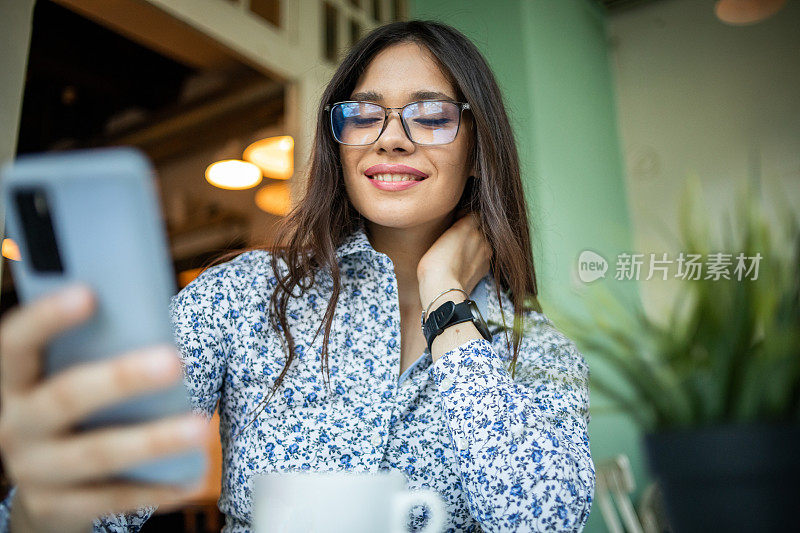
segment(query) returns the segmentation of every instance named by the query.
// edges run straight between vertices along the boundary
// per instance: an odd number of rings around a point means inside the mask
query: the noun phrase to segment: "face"
[[[384,131],[374,144],[363,146],[339,145],[346,190],[349,198],[356,210],[370,222],[379,226],[403,229],[440,223],[453,213],[464,190],[467,179],[473,173],[466,167],[471,128],[470,111],[463,111],[457,136],[450,144],[425,146],[415,144],[406,136],[397,111],[392,110]],[[439,69],[434,58],[426,48],[415,43],[403,43],[388,47],[375,56],[359,80],[349,100],[361,100],[357,93],[369,91],[383,96],[375,102],[387,107],[401,107],[420,98],[412,98],[412,93],[423,90],[440,92],[457,101],[456,91]],[[425,173],[427,178],[413,186],[402,190],[383,190],[375,186],[364,172],[378,164],[405,165]],[[390,173],[402,173],[399,169]]]

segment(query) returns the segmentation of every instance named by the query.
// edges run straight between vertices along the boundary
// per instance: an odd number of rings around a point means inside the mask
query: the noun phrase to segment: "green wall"
[[[435,19],[456,27],[474,41],[490,63],[500,84],[517,138],[529,208],[535,260],[544,310],[551,301],[570,308],[580,302],[580,282],[574,281],[574,265],[581,250],[590,249],[604,256],[611,267],[606,279],[595,283],[613,283],[613,263],[617,253],[631,250],[631,235],[611,73],[608,56],[604,12],[591,0],[515,0],[466,2],[462,0],[411,0],[410,18]],[[604,398],[592,390],[589,435],[595,464],[620,452],[629,456],[637,482],[636,499],[647,480],[639,443],[639,433],[627,416],[610,412]],[[607,530],[595,501],[586,532]],[[593,375],[608,375],[590,353],[584,353]],[[617,289],[633,291],[629,285]]]

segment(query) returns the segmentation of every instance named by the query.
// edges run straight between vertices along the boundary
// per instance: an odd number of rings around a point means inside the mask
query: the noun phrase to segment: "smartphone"
[[[2,168],[2,203],[8,235],[18,245],[21,261],[9,261],[14,284],[21,302],[27,302],[76,282],[83,282],[92,289],[97,303],[94,314],[85,322],[53,339],[45,351],[44,372],[49,376],[73,365],[116,357],[130,350],[174,342],[169,307],[176,285],[155,184],[155,174],[146,156],[134,148],[120,147],[23,155]],[[141,395],[94,413],[80,424],[80,429],[136,423],[189,412],[191,408],[185,383],[181,382],[169,388]],[[198,449],[144,463],[122,473],[121,478],[136,481],[184,485],[199,481],[205,472],[206,458],[204,451]]]

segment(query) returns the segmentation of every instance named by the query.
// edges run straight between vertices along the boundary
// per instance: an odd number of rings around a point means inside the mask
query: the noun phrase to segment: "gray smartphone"
[[[177,290],[154,180],[155,174],[146,156],[134,148],[120,147],[25,155],[5,165],[2,170],[2,203],[9,238],[17,243],[21,261],[9,261],[14,282],[20,301],[26,302],[75,282],[83,282],[92,289],[97,303],[94,314],[84,323],[54,338],[45,351],[45,374],[52,375],[72,365],[115,357],[134,349],[174,342],[168,303]],[[170,388],[138,396],[97,412],[81,423],[80,429],[142,422],[191,411],[185,384],[180,382]],[[206,453],[198,449],[147,462],[125,471],[118,477],[130,480],[184,485],[196,482],[205,473]]]

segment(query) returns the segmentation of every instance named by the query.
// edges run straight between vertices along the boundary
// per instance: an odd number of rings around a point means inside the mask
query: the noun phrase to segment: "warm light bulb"
[[[293,165],[293,155],[294,141],[291,136],[277,136],[259,140],[253,143],[246,148],[243,154],[244,159],[257,165],[266,177],[277,179],[289,179],[292,175],[294,170]]]
[[[206,169],[205,176],[208,182],[217,187],[230,190],[238,190],[247,189],[256,186],[261,182],[262,178],[261,170],[254,164],[244,161],[231,159],[215,162]]]
[[[274,183],[263,187],[258,190],[255,196],[255,202],[259,209],[268,213],[283,216],[287,215],[291,208],[291,201],[290,188],[288,183]]]
[[[21,257],[18,246],[11,238],[7,238],[2,241],[2,256],[10,260],[21,261]]]
[[[728,24],[735,25],[746,25],[760,22],[770,17],[779,11],[787,0],[718,0],[715,5],[715,14],[722,21]]]

